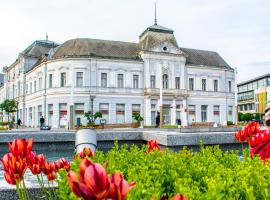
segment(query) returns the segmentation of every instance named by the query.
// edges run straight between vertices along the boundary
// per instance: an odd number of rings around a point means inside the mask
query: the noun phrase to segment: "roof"
[[[240,83],[236,85],[238,86],[237,87],[250,83],[260,80],[266,78],[270,78],[270,73],[269,73],[262,75],[251,79]]]
[[[174,31],[171,29],[155,24],[151,26],[146,29],[139,37],[141,37],[146,33],[144,32],[150,31],[155,32],[168,33],[173,34]]]
[[[69,40],[62,44],[56,51],[52,58],[75,57],[89,57],[112,58],[129,59],[133,60],[141,60],[140,56],[139,55],[140,49],[138,44],[134,43],[115,41],[95,39],[81,38],[77,38],[75,39]]]
[[[202,50],[186,48],[181,48],[180,46],[180,49],[188,55],[186,59],[186,64],[198,65],[215,66],[220,67],[224,67],[231,68],[228,64],[217,52]]]
[[[52,41],[46,40],[37,40],[34,42],[23,51],[22,53],[25,55],[32,57],[40,58],[46,54],[48,54],[51,48],[53,48],[60,45]]]

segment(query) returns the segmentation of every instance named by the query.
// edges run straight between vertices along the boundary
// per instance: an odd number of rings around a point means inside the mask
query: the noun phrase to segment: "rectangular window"
[[[228,85],[229,88],[228,89],[230,94],[232,91],[232,82],[230,81],[229,80]]]
[[[156,88],[156,82],[155,77],[156,76],[152,75],[150,77],[150,88]]]
[[[180,89],[180,77],[175,77],[175,87],[176,89]]]
[[[21,92],[21,88],[20,81],[18,83],[18,96],[20,96]]]
[[[125,104],[116,104],[116,123],[125,123]]]
[[[139,75],[133,75],[133,88],[139,88]]]
[[[218,105],[214,105],[213,108],[214,122],[216,123],[220,123],[220,106]]]
[[[206,105],[202,105],[201,108],[201,121],[203,122],[207,122],[207,110],[208,106]]]
[[[60,119],[59,117],[60,123],[59,121],[60,125],[60,128],[66,128],[68,125],[68,121],[67,108],[67,104],[65,103],[60,103],[59,106],[59,113]]]
[[[52,88],[53,82],[53,74],[49,74],[49,88]]]
[[[30,84],[30,94],[32,94],[32,81]]]
[[[51,126],[52,125],[53,113],[53,104],[48,104],[48,125]]]
[[[26,94],[28,94],[28,84],[26,84],[25,89]]]
[[[38,116],[39,120],[43,115],[42,114],[42,105],[39,105],[38,108]]]
[[[106,124],[109,123],[109,104],[107,103],[100,103],[99,106],[99,110],[102,114],[102,119],[105,119],[106,120]]]
[[[84,103],[76,103],[74,104],[75,116],[75,125],[80,125],[82,124],[82,120],[84,117],[83,118],[84,112]]]
[[[218,80],[214,80],[214,92],[218,92]]]
[[[192,91],[194,90],[194,78],[189,78],[189,90]]]
[[[76,75],[76,86],[78,87],[82,87],[83,85],[83,72],[77,72]]]
[[[34,92],[36,92],[36,79],[34,82]]]
[[[101,87],[107,87],[107,73],[101,73]]]
[[[39,81],[38,86],[39,90],[42,90],[42,77],[39,77]]]
[[[228,121],[234,121],[232,120],[233,116],[233,106],[228,106]]]
[[[132,115],[136,113],[140,114],[140,106],[142,105],[138,104],[132,104]],[[135,121],[132,117],[132,121],[135,122]]]
[[[188,115],[189,123],[191,123],[191,124],[196,121],[196,106],[194,105],[189,105],[188,108]]]
[[[64,73],[61,73],[61,85],[59,86],[64,87],[66,86],[66,72],[62,72]]]
[[[202,91],[206,91],[206,79],[202,79]]]
[[[124,86],[124,79],[123,74],[118,74],[117,77],[117,84],[118,88],[123,88]]]

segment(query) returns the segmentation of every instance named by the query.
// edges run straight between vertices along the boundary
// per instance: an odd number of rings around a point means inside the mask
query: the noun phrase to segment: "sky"
[[[61,43],[74,38],[90,38],[134,42],[138,42],[139,35],[149,26],[154,24],[154,4],[156,1],[157,7],[157,19],[159,25],[173,29],[175,36],[180,47],[210,50],[218,52],[232,68],[237,68],[238,76],[238,83],[270,72],[270,0],[264,0],[153,0],[45,0],[0,0],[0,69],[2,72],[2,67],[11,65],[23,50],[36,40],[46,39],[46,32],[50,40]]]

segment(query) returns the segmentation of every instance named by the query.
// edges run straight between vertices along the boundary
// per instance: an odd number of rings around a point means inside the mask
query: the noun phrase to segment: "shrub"
[[[258,157],[250,158],[248,150],[244,150],[243,156],[240,160],[238,151],[222,151],[218,146],[212,147],[201,147],[200,152],[195,152],[185,149],[177,152],[173,152],[169,150],[160,151],[156,151],[146,154],[146,146],[144,145],[140,148],[134,145],[129,149],[127,145],[120,147],[116,144],[111,151],[104,153],[96,150],[93,161],[104,164],[108,160],[107,171],[109,175],[117,171],[121,171],[128,182],[135,181],[136,185],[128,194],[127,199],[144,199],[148,200],[152,197],[157,200],[162,196],[171,197],[177,193],[186,195],[190,199],[199,199],[203,200],[208,199],[270,199],[270,189],[269,185],[270,175],[270,169],[269,164],[261,161]],[[70,189],[66,179],[66,173],[63,169],[58,180],[59,187],[58,192],[60,199],[77,199]],[[73,170],[79,172],[79,167],[80,159],[76,159],[70,168]]]
[[[0,126],[7,126],[9,123],[10,122],[0,122]]]
[[[231,121],[227,121],[227,125],[230,126],[235,124]]]

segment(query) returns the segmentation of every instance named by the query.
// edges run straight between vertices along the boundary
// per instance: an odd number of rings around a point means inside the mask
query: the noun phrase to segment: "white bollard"
[[[76,153],[78,153],[82,152],[85,147],[90,148],[93,152],[95,151],[97,147],[97,143],[96,132],[94,130],[90,129],[81,129],[76,132],[75,143],[75,149]]]

